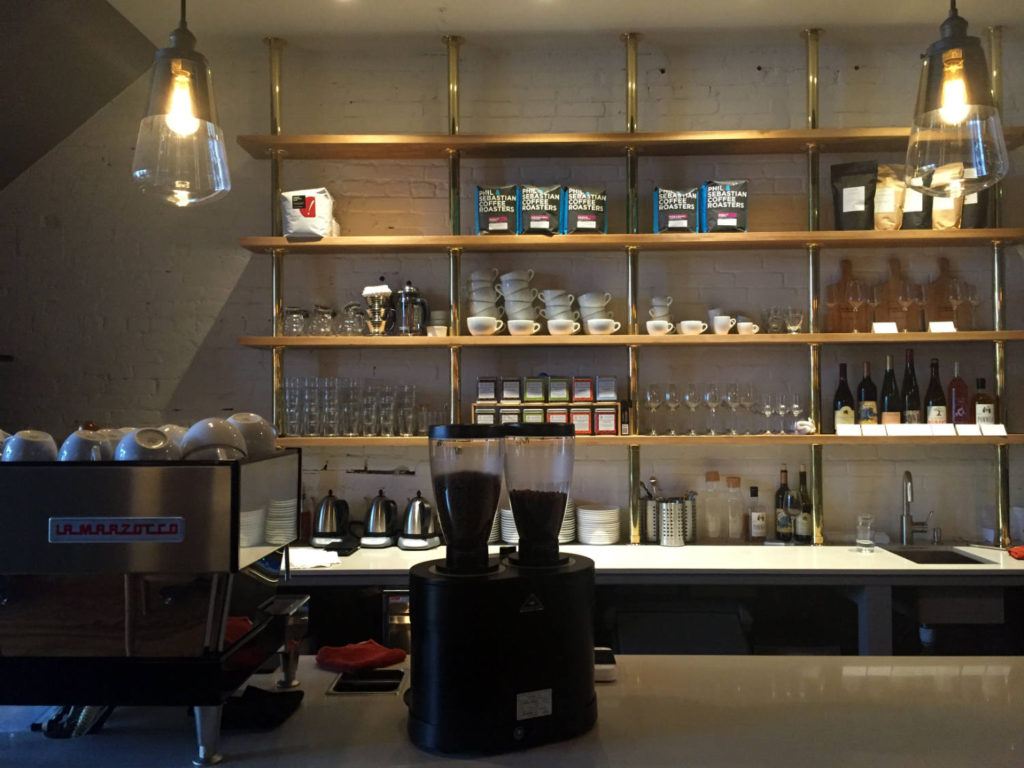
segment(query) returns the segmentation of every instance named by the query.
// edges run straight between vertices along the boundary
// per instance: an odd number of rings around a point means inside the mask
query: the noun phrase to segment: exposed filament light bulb
[[[943,67],[940,115],[944,122],[951,125],[959,125],[965,120],[969,112],[966,84],[964,78],[963,52],[959,47],[943,53],[942,58]]]
[[[181,60],[175,60],[172,64],[173,85],[168,112],[165,117],[168,127],[177,134],[181,136],[190,136],[198,130],[201,121],[194,115],[193,100],[193,91],[190,73],[182,65]]]

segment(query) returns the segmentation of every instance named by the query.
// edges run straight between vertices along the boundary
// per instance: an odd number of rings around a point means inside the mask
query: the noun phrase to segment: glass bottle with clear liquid
[[[705,538],[711,540],[719,540],[722,536],[723,500],[719,485],[720,477],[718,471],[707,471],[705,477],[705,490],[702,501]]]
[[[725,517],[728,523],[728,538],[732,541],[741,541],[744,536],[744,501],[740,484],[741,478],[737,476],[730,476],[726,477],[727,487],[724,501]]]

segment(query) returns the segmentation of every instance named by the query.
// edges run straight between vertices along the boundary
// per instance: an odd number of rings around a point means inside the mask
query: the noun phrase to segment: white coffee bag
[[[300,238],[333,236],[337,225],[333,223],[333,198],[326,188],[288,191],[281,194],[283,232],[286,237]]]

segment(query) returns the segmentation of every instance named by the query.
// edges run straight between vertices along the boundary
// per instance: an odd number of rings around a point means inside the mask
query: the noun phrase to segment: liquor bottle
[[[917,424],[922,423],[921,402],[914,366],[913,351],[907,348],[906,353],[906,364],[901,394],[902,422],[908,424]]]
[[[882,383],[880,407],[880,419],[882,424],[897,424],[901,422],[902,402],[897,388],[892,355],[886,355],[886,369]]]
[[[862,424],[879,424],[878,412],[877,389],[871,377],[869,362],[865,361],[863,365],[864,375],[858,386],[857,395],[857,423]]]
[[[708,471],[705,475],[705,489],[703,503],[703,530],[707,539],[719,539],[722,535],[723,500],[719,486],[720,476],[717,471]]]
[[[994,398],[985,391],[986,381],[984,378],[977,378],[976,383],[977,390],[973,400],[973,406],[972,410],[974,419],[973,423],[980,424],[993,424],[997,423],[996,406]]]
[[[930,378],[925,397],[925,406],[926,420],[928,424],[947,424],[947,404],[939,376],[939,360],[933,357],[930,361]]]
[[[768,526],[768,521],[767,514],[758,497],[759,492],[757,486],[750,486],[750,498],[747,515],[748,519],[747,532],[748,530],[748,542],[756,544],[763,544],[767,538]]]
[[[839,363],[839,383],[834,396],[834,422],[836,426],[850,424],[855,424],[854,400],[847,381],[847,367],[845,363]]]
[[[971,413],[966,382],[960,376],[960,366],[959,361],[954,361],[954,373],[949,385],[949,392],[947,403],[950,423],[957,424],[966,424],[971,423]]]
[[[744,534],[744,504],[740,484],[742,479],[738,476],[728,476],[726,479],[727,489],[724,495],[725,516],[728,526],[728,539],[735,541],[742,541]]]
[[[776,521],[775,532],[775,540],[786,542],[792,541],[793,535],[793,521],[791,516],[792,508],[792,493],[788,487],[788,476],[787,465],[783,464],[780,473],[780,485],[776,492],[775,499],[775,517]]]
[[[807,487],[807,473],[804,465],[800,465],[798,494],[801,512],[794,522],[793,541],[798,544],[810,544],[812,540],[812,513],[813,503]]]

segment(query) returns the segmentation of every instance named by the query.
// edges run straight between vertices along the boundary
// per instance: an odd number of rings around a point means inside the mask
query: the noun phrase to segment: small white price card
[[[981,424],[980,426],[982,435],[987,436],[1006,436],[1007,434],[1006,428],[1004,424]]]
[[[887,436],[886,425],[876,424],[865,424],[861,425],[862,436],[877,436],[882,437]]]
[[[933,321],[929,323],[929,332],[956,332],[955,324],[951,321]]]
[[[872,333],[898,333],[897,323],[893,322],[872,322]]]
[[[886,425],[887,434],[891,436],[905,437],[916,436],[928,436],[932,435],[932,430],[931,425],[925,424],[893,424],[891,425]]]
[[[955,426],[958,436],[981,436],[981,431],[980,426],[976,424],[959,424]]]
[[[957,436],[955,425],[946,423],[948,424],[934,424],[930,425],[932,428],[932,434],[936,436]]]
[[[838,424],[836,427],[836,434],[842,436],[861,436],[861,426],[854,424]]]

